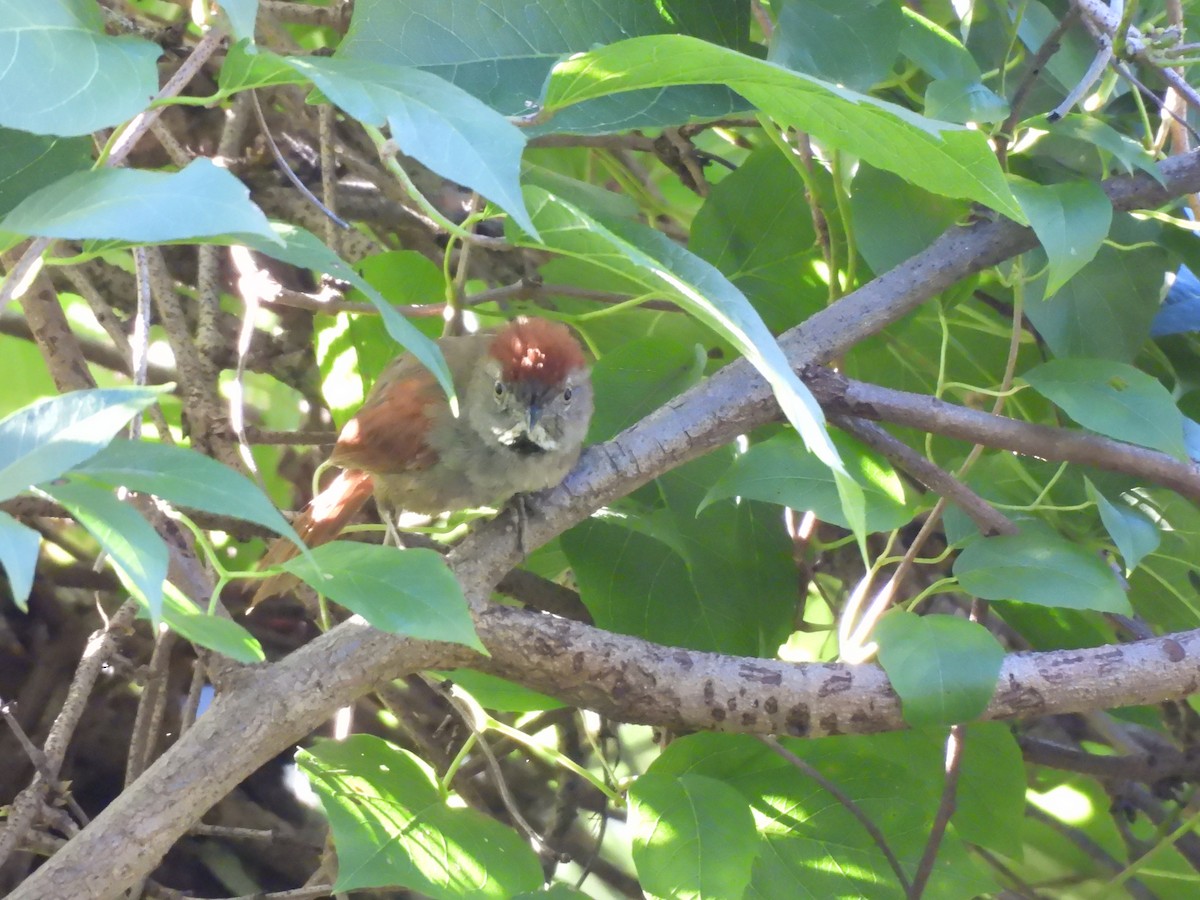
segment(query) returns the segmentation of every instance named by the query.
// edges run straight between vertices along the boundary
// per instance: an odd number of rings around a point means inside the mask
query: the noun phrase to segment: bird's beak
[[[542,404],[537,400],[532,400],[527,407],[527,432],[532,434],[539,421],[543,411]]]

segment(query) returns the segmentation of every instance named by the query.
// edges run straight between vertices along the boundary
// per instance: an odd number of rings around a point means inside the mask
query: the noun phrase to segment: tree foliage
[[[392,888],[432,897],[900,897],[1190,895],[1200,866],[1192,815],[1199,646],[1200,285],[1193,274],[1200,97],[1188,84],[1194,4],[1019,0],[986,4],[770,0],[357,0],[353,3],[0,0],[0,344],[6,359],[0,438],[0,563],[3,567],[5,754],[0,880],[12,897],[314,896]],[[409,550],[380,545],[378,518],[285,564],[303,586],[248,613],[266,541],[300,541],[283,513],[311,497],[314,470],[389,358],[407,348],[452,390],[434,340],[445,328],[488,328],[522,313],[568,322],[591,352],[598,405],[583,460],[561,486],[505,511],[455,511],[415,529]]]

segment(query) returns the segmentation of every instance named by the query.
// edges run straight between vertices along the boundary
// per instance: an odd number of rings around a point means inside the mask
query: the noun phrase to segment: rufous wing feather
[[[315,547],[335,539],[355,514],[371,496],[373,489],[373,478],[370,473],[361,470],[349,469],[341,472],[332,483],[320,492],[293,523],[297,532],[309,547]],[[251,607],[273,596],[281,594],[294,587],[298,580],[290,574],[281,574],[262,581],[249,602]],[[298,555],[299,549],[289,541],[280,538],[272,543],[258,567],[263,568],[279,565]]]
[[[434,406],[447,404],[445,398],[432,376],[424,370],[397,378],[389,378],[386,372],[362,408],[343,428],[330,460],[332,464],[346,468],[357,468],[377,474],[391,474],[425,468],[437,462],[438,456],[426,441]]]
[[[423,468],[437,462],[437,454],[426,442],[432,406],[445,400],[433,377],[423,369],[413,371],[405,356],[383,373],[361,410],[342,428],[330,462],[344,468],[336,479],[316,496],[293,524],[308,546],[315,547],[334,539],[373,493],[375,476]],[[292,575],[278,575],[262,582],[251,599],[251,606],[289,590],[298,582]],[[297,555],[298,549],[288,541],[278,540],[271,545],[260,564],[260,568],[281,564]]]

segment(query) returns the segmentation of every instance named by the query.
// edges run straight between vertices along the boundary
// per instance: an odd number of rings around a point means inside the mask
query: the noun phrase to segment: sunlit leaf
[[[813,511],[820,520],[849,527],[831,470],[805,449],[794,432],[785,432],[751,447],[746,453],[737,457],[727,471],[711,486],[702,503],[701,509],[718,500],[737,496],[783,505],[801,511]],[[912,518],[914,510],[908,500],[902,480],[890,463],[852,438],[836,432],[834,442],[854,479],[864,491],[866,528],[870,533],[898,528]]]
[[[37,402],[17,411],[0,422],[0,499],[11,497],[33,485],[55,478],[98,452],[138,413],[157,399],[163,389],[149,388],[118,388],[72,392]]]
[[[248,188],[227,170],[213,164],[208,158],[200,157],[175,173],[117,168],[95,169],[73,173],[23,199],[0,223],[0,230],[35,236],[78,239],[99,238],[144,243],[159,243],[225,235],[255,235],[272,242],[278,240],[261,210],[250,201]]]
[[[675,301],[735,346],[755,366],[772,387],[785,414],[823,464],[841,468],[841,462],[825,428],[823,412],[803,382],[794,373],[780,347],[743,294],[714,267],[656,231],[636,223],[614,220],[601,223],[559,198],[537,188],[527,188],[531,212],[547,246],[645,286],[646,292]]]
[[[773,119],[813,135],[817,139],[895,173],[932,192],[979,201],[1022,223],[1026,219],[1011,193],[984,135],[952,124],[924,118],[904,108],[691,37],[675,35],[634,38],[571,57],[556,66],[547,85],[546,107],[553,111],[589,99],[632,89],[689,84],[721,83],[732,88]]]
[[[1123,560],[1127,572],[1132,571],[1148,555],[1159,547],[1161,536],[1158,526],[1138,510],[1122,501],[1112,502],[1097,489],[1090,479],[1085,479],[1088,495],[1096,503],[1101,519]]]
[[[489,898],[504,900],[519,892],[536,890],[543,882],[542,872],[536,856],[521,836],[476,810],[448,804],[430,767],[414,755],[373,736],[358,733],[341,742],[323,741],[297,754],[297,762],[320,799],[329,821],[339,865],[334,892],[374,887],[402,887],[439,900]]]
[[[41,538],[38,532],[20,523],[4,512],[0,510],[0,562],[8,579],[14,601],[20,609],[26,610],[29,596],[32,588]]]
[[[111,445],[72,470],[109,485],[157,495],[176,504],[260,524],[298,544],[303,542],[271,502],[254,483],[237,471],[197,452],[181,447],[138,441]]]
[[[320,593],[360,615],[374,626],[383,630],[422,639],[458,643],[486,652],[477,635],[461,588],[440,554],[425,548],[402,549],[348,541],[337,541],[313,549],[310,557],[298,557],[286,563],[283,568],[312,585]]]
[[[1075,359],[1055,359],[1042,364],[1021,375],[1033,388],[1059,406],[1079,424],[1105,436],[1162,451],[1180,459],[1187,459],[1183,433],[1183,417],[1168,391],[1157,379],[1127,364],[1103,360]]]
[[[82,475],[43,486],[43,490],[68,510],[71,514],[96,540],[117,568],[129,581],[131,588],[146,606],[154,624],[162,621],[163,587],[167,577],[168,553],[166,544],[154,529],[132,505],[121,501],[111,489],[89,481]]]
[[[880,662],[901,699],[905,720],[915,727],[956,724],[976,718],[984,711],[995,690],[1005,650],[985,627],[967,619],[944,615],[920,616],[897,609],[881,619],[873,633],[879,644]]]
[[[953,572],[965,590],[985,600],[1016,600],[1045,606],[1095,610],[1127,614],[1131,612],[1129,602],[1114,573],[1100,556],[1043,529],[1029,529],[1017,535],[982,538],[965,547],[954,563]]]
[[[118,125],[144,109],[158,89],[156,61],[163,51],[157,44],[131,35],[106,35],[99,4],[69,0],[0,0],[0,94],[8,99],[0,105],[0,125],[35,133],[67,136],[85,135],[102,128]]]
[[[671,777],[650,772],[639,777],[630,790],[630,827],[633,843],[633,857],[643,889],[653,895],[681,897],[740,897],[750,882],[752,865],[758,852],[758,839],[749,805],[737,791],[718,780],[691,773]]]
[[[466,185],[506,210],[526,232],[535,233],[519,187],[520,160],[525,144],[524,134],[504,117],[452,83],[418,69],[387,66],[341,53],[332,58],[290,57],[287,63],[313,81],[330,100],[359,120],[377,126],[387,125],[399,149],[449,180]]]

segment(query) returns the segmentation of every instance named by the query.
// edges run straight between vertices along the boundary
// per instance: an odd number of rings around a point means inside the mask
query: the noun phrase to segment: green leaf
[[[564,534],[559,541],[597,627],[638,636],[666,645],[735,654],[774,656],[794,627],[796,585],[789,541],[780,522],[779,509],[752,501],[695,512],[706,488],[729,463],[732,453],[724,448],[661,477],[643,493],[655,501],[652,507],[627,512],[623,506],[609,515],[592,518]],[[746,584],[754,584],[754,615],[747,615],[744,594]]]
[[[0,106],[0,125],[36,133],[66,136],[85,135],[102,128],[118,125],[143,110],[159,88],[156,61],[162,51],[158,45],[134,36],[107,36],[98,4],[66,0],[0,0],[0,59],[5,61],[0,70],[0,95],[9,99]]]
[[[0,563],[3,567],[8,579],[15,603],[23,611],[27,611],[27,603],[33,584],[41,536],[38,532],[22,524],[4,512],[0,510]]]
[[[58,138],[32,134],[22,131],[0,128],[0,215],[5,214],[27,196],[71,173],[92,167],[91,142],[88,138]]]
[[[266,527],[303,547],[303,542],[271,502],[254,483],[237,471],[190,449],[162,444],[126,441],[110,446],[72,470],[113,487],[122,487],[159,496],[173,503],[221,515],[231,516]]]
[[[888,2],[868,2],[846,3],[841,0],[786,0],[778,7],[776,26],[772,34],[768,59],[772,62],[855,90],[864,91],[890,74],[899,49],[900,35],[904,21],[899,5]]]
[[[1153,157],[1140,142],[1127,135],[1122,134],[1095,116],[1075,113],[1068,115],[1053,123],[1046,123],[1043,117],[1038,127],[1048,127],[1052,135],[1083,141],[1109,153],[1123,165],[1127,172],[1131,172],[1135,169],[1145,172],[1161,184],[1165,184],[1162,174]]]
[[[599,401],[592,419],[586,444],[607,441],[700,380],[707,361],[702,347],[656,337],[641,337],[623,343],[614,350],[603,355],[592,368],[591,379]]]
[[[969,52],[960,41],[940,26],[908,7],[903,7],[902,11],[905,21],[900,37],[900,51],[936,79],[958,80],[967,82],[978,81],[981,77],[980,69]]]
[[[925,114],[929,117],[962,124],[970,122],[983,123],[994,123],[1003,121],[1009,113],[1009,107],[1006,101],[978,80],[952,79],[935,79],[927,86],[925,96]],[[1030,212],[1022,205],[1025,212]]]
[[[684,84],[721,83],[732,88],[773,119],[809,133],[828,146],[847,151],[880,168],[893,171],[925,189],[948,196],[977,200],[1022,223],[1026,221],[983,134],[919,116],[908,110],[688,36],[666,35],[631,39],[571,57],[555,66],[547,86],[545,105],[552,112],[578,102],[626,90]]]
[[[110,558],[115,567],[127,578],[131,591],[148,609],[151,619],[156,625],[162,620],[163,590],[168,568],[168,550],[164,541],[133,506],[118,499],[111,489],[92,483],[82,476],[72,476],[41,486],[43,490],[67,509],[76,520],[93,536]]]
[[[1167,253],[1158,244],[1160,230],[1154,223],[1136,222],[1123,215],[1114,217],[1111,239],[1125,247],[1102,246],[1094,259],[1084,267],[1052,297],[1044,298],[1045,274],[1030,283],[1025,308],[1026,315],[1056,357],[1101,357],[1130,363],[1149,338],[1151,323],[1160,307],[1160,297],[1168,261]],[[1036,250],[1027,255],[1029,271],[1039,271],[1047,262],[1042,251]]]
[[[800,511],[812,511],[819,519],[849,528],[832,472],[814,456],[806,451],[794,432],[788,431],[752,446],[734,462],[709,489],[702,502],[700,510],[718,500],[737,496],[787,506]],[[854,480],[863,489],[866,503],[866,528],[869,533],[896,529],[911,520],[914,510],[907,498],[902,481],[890,462],[845,434],[835,433],[833,439]]]
[[[249,665],[265,661],[265,655],[260,643],[247,629],[232,620],[209,614],[198,608],[168,581],[164,585],[162,618],[171,629],[193,644],[213,650],[236,661]]]
[[[253,43],[254,38],[255,24],[258,8],[258,0],[220,0],[220,7],[228,17],[233,35],[239,41],[246,41]]]
[[[828,466],[841,468],[841,462],[825,428],[823,412],[809,391],[791,369],[783,352],[743,294],[716,269],[660,233],[637,223],[613,220],[602,223],[552,195],[533,187],[527,189],[532,215],[546,246],[638,283],[650,294],[674,301],[735,346],[755,366],[771,386],[784,413],[804,439],[807,446]]]
[[[591,216],[634,219],[641,215],[637,200],[629,194],[615,192],[532,161],[527,158],[522,167],[523,183],[535,185],[570,202]],[[530,154],[536,158],[546,158],[545,154]]]
[[[1048,298],[1086,265],[1094,259],[1110,229],[1113,211],[1111,202],[1098,184],[1081,181],[1051,185],[1041,185],[1014,178],[1009,182],[1049,260],[1049,270],[1042,297]]]
[[[507,211],[525,232],[536,235],[521,194],[519,182],[520,161],[525,144],[524,134],[504,117],[452,83],[418,69],[383,65],[342,52],[333,58],[291,57],[287,63],[307,77],[333,102],[354,117],[374,126],[388,125],[392,138],[400,149],[443,177],[468,186]]]
[[[1162,526],[1160,549],[1146,557],[1128,576],[1131,600],[1138,614],[1164,632],[1177,631],[1200,627],[1200,597],[1195,560],[1200,558],[1200,510],[1192,501],[1166,489],[1138,488],[1136,495],[1141,509],[1155,516]]]
[[[733,788],[717,780],[690,773],[674,777],[650,772],[639,777],[629,791],[629,827],[633,843],[633,858],[643,890],[652,895],[686,898],[717,897],[739,898],[749,884],[758,846],[754,820],[746,800]]]
[[[547,695],[528,689],[517,683],[492,675],[467,669],[459,669],[435,674],[436,677],[449,679],[459,686],[466,689],[481,706],[490,710],[524,712],[558,709],[564,707],[563,703]]]
[[[1030,528],[1017,535],[982,538],[964,548],[954,563],[953,572],[966,591],[985,600],[1013,600],[1045,606],[1131,614],[1129,602],[1115,575],[1101,557],[1042,528]]]
[[[635,35],[682,31],[736,49],[749,49],[749,5],[721,0],[691,0],[687,2],[647,0],[574,0],[567,6],[560,0],[407,0],[402,5],[389,0],[358,0],[339,53],[383,64],[419,67],[452,82],[503,114],[520,117],[535,110],[550,68],[566,55]],[[715,118],[745,109],[745,102],[726,88],[707,86],[641,91],[582,104],[541,125],[525,129],[530,136],[557,132],[590,134],[683,124],[697,118]]]
[[[155,401],[163,389],[135,387],[70,392],[29,405],[0,421],[0,495],[0,499],[7,499],[36,484],[56,478],[101,450],[135,415]]]
[[[286,59],[270,52],[251,50],[246,40],[240,40],[230,48],[218,75],[218,97],[227,97],[243,90],[287,84],[304,84],[308,80],[292,67]]]
[[[744,896],[753,900],[840,897],[903,898],[893,871],[861,823],[837,800],[799,769],[750,735],[698,733],[675,738],[649,770],[655,776],[673,778],[691,774],[712,778],[737,790],[750,805],[761,840],[751,886]],[[781,741],[787,750],[800,756],[841,789],[875,823],[907,871],[913,872],[920,860],[944,777],[941,735],[909,731],[883,735]],[[927,896],[947,898],[970,897],[988,893],[988,883],[968,861],[961,841],[951,828],[941,846]],[[793,711],[794,728],[802,728],[806,708]],[[735,713],[753,716],[755,711],[738,709]]]
[[[800,322],[828,304],[829,289],[813,262],[819,258],[806,187],[793,162],[771,145],[751,153],[739,167],[714,185],[692,222],[688,249],[721,270],[749,299],[773,333],[779,333]]]
[[[201,156],[177,173],[108,168],[76,172],[25,198],[0,221],[0,229],[27,235],[75,239],[98,238],[144,243],[159,243],[220,236],[256,235],[269,241],[278,240],[261,210],[250,201],[248,189],[231,173]]]
[[[299,557],[288,561],[282,568],[305,581],[320,593],[358,614],[378,629],[420,639],[458,643],[486,653],[475,631],[466,600],[459,585],[440,554],[430,549],[418,548],[402,549],[355,542],[337,541],[312,549],[311,558]]]
[[[361,291],[379,311],[389,334],[400,344],[411,353],[435,376],[452,403],[456,404],[452,378],[444,359],[435,342],[426,336],[401,314],[368,282],[312,233],[300,227],[279,223],[272,223],[274,240],[256,240],[251,237],[246,238],[247,245],[274,258],[302,268],[310,268],[349,282]]]
[[[1155,378],[1127,364],[1102,360],[1080,359],[1055,359],[1039,365],[1022,376],[1034,389],[1061,408],[1075,421],[1086,428],[1115,439],[1162,451],[1179,459],[1188,459],[1183,437],[1183,417],[1166,388]]]
[[[434,898],[508,898],[520,892],[538,890],[544,878],[536,855],[516,833],[473,809],[450,806],[441,794],[433,771],[417,756],[370,735],[353,735],[341,742],[320,741],[310,750],[297,752],[297,765],[308,778],[329,819],[338,858],[338,874],[334,892],[376,887],[400,887]]]
[[[914,186],[900,176],[861,164],[852,184],[851,205],[857,248],[874,273],[882,274],[923,250],[967,212],[967,205],[960,201],[948,199]],[[897,228],[895,223],[903,221],[905,227]]]
[[[866,497],[862,487],[846,471],[830,470],[834,480],[840,503],[840,508],[846,519],[847,527],[855,537],[863,561],[868,560],[869,552],[866,542],[868,532],[866,517]]]
[[[1021,750],[1008,722],[976,722],[967,726],[955,809],[952,822],[960,837],[965,841],[991,849],[1013,859],[1019,859],[1022,852],[1022,834],[1025,818],[1026,772]]]
[[[881,619],[873,634],[879,646],[879,660],[901,700],[905,720],[914,727],[951,725],[975,719],[984,711],[995,690],[1005,651],[987,629],[975,622],[949,615],[918,615],[897,609]]]
[[[321,377],[320,390],[338,427],[344,425],[360,408],[375,382],[398,354],[397,342],[388,331],[384,317],[347,313],[321,318],[314,323],[318,370]],[[427,304],[444,298],[446,287],[441,267],[414,251],[385,251],[365,258],[355,264],[360,275],[392,304]],[[411,317],[400,315],[402,321],[432,339],[440,335],[443,323],[438,317]],[[369,301],[365,294],[353,288],[347,295],[348,301]],[[436,353],[436,345],[429,339],[429,348]]]
[[[1084,479],[1089,498],[1096,503],[1103,524],[1124,561],[1126,573],[1131,572],[1148,555],[1156,550],[1160,544],[1161,536],[1158,526],[1141,512],[1124,502],[1112,503],[1097,489],[1090,479]]]

